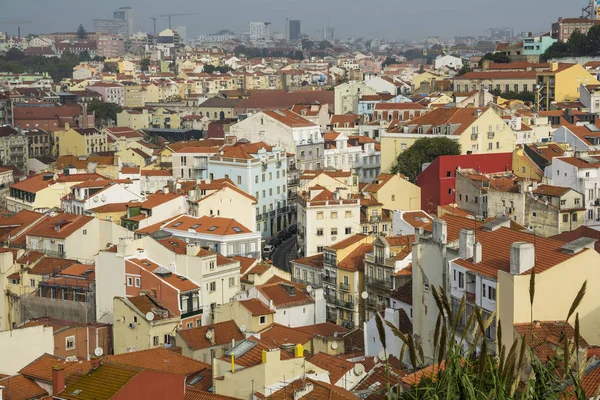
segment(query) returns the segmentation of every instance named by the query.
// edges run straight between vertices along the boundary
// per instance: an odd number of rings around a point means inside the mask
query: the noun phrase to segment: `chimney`
[[[139,247],[136,251],[136,258],[140,260],[142,260],[146,259],[146,254],[144,249],[140,248]]]
[[[272,363],[276,360],[279,361],[280,359],[280,350],[281,349],[277,348],[275,349],[263,350],[262,353],[262,364],[271,363]]]
[[[59,366],[53,366],[52,371],[52,387],[53,395],[56,395],[65,389],[65,372],[63,367]]]
[[[237,142],[237,137],[235,136],[226,136],[225,139],[225,144],[230,145],[235,145]]]
[[[65,123],[65,131],[68,131],[70,129],[70,125],[69,123]]]
[[[476,242],[473,247],[473,263],[475,263],[476,264],[481,262],[482,260],[482,246],[480,242]]]
[[[461,258],[465,259],[469,259],[473,257],[473,252],[475,241],[475,232],[471,229],[461,229],[459,237],[459,253]]]
[[[447,242],[447,224],[445,220],[440,219],[436,219],[433,223],[433,241],[436,243],[442,244],[446,244]]]
[[[92,357],[90,361],[92,369],[94,369],[94,370],[100,367],[101,363],[101,359],[98,357]]]
[[[302,345],[300,344],[296,344],[295,348],[295,358],[303,358],[304,356],[304,349]]]
[[[558,70],[559,63],[555,61],[554,61],[552,62],[551,62],[549,66],[550,66],[550,71],[554,71]]]
[[[200,250],[200,246],[199,246],[196,244],[188,244],[186,248],[186,255],[191,256],[196,256]]]
[[[511,245],[510,256],[510,273],[514,275],[519,275],[529,270],[534,267],[535,263],[535,248],[533,244],[524,242],[516,242]]]

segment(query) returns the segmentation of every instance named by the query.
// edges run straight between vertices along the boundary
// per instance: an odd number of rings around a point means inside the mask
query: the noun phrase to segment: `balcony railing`
[[[337,278],[334,276],[330,276],[324,275],[323,277],[323,281],[324,283],[332,285],[336,285],[337,281]]]
[[[199,163],[195,163],[192,168],[195,170],[206,170],[208,167],[206,162],[201,162]]]
[[[371,215],[369,218],[369,222],[373,223],[374,222],[380,222],[381,220],[381,216],[379,215]]]
[[[490,139],[493,139],[495,137],[495,133],[493,132],[488,132],[487,136],[489,140]]]
[[[334,305],[337,304],[337,300],[335,296],[327,294],[323,296],[328,304]]]
[[[349,291],[349,285],[350,284],[341,282],[339,285],[340,290],[347,291]]]
[[[332,309],[329,309],[329,307],[326,311],[326,317],[327,321],[331,321],[332,322],[337,323],[337,311]]]
[[[181,318],[185,318],[197,315],[202,314],[203,310],[203,308],[202,307],[198,307],[193,309],[188,309],[188,310],[184,312],[182,310]]]
[[[387,278],[381,279],[373,277],[367,277],[367,284],[369,285],[378,287],[384,289],[392,289],[392,286],[393,287],[391,278]]]
[[[346,309],[351,310],[354,308],[354,304],[353,301],[349,300],[338,299],[337,304],[340,307]]]

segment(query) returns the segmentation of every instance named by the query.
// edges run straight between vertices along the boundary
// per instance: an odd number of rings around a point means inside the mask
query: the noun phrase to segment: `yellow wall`
[[[600,339],[597,334],[600,323],[600,310],[597,305],[597,293],[600,293],[600,254],[592,249],[588,249],[567,261],[536,275],[535,281],[536,287],[533,311],[533,319],[542,321],[553,320],[565,320],[572,303],[583,283],[587,280],[587,292],[578,309],[582,337],[592,345],[600,345]],[[531,321],[531,310],[529,304],[529,288],[531,275],[525,275],[513,276],[505,272],[499,272],[498,279],[497,303],[499,307],[497,311],[503,326],[511,326],[515,323],[525,323]],[[513,337],[513,329],[503,329],[503,343],[512,343]],[[571,316],[570,323],[574,325],[575,316]]]
[[[55,152],[58,156],[69,155],[87,155],[86,148],[86,142],[84,137],[72,129],[67,129],[63,131],[58,131],[54,132],[55,144]]]
[[[513,171],[518,177],[531,179],[536,180],[541,180],[544,175],[544,172],[538,168],[539,167],[528,158],[522,148],[514,149],[512,159]]]
[[[564,101],[572,101],[580,99],[579,87],[580,89],[580,83],[593,84],[600,84],[600,82],[581,65],[580,64],[576,64],[569,68],[556,74],[555,91],[555,101],[561,102]]]
[[[117,126],[122,127],[129,127],[133,129],[141,129],[149,127],[151,115],[142,113],[143,114],[130,114],[126,111],[122,111],[121,113],[117,114]]]
[[[421,188],[398,175],[396,175],[385,184],[380,189],[376,194],[377,201],[383,204],[383,209],[396,210],[416,210],[421,208]]]
[[[264,324],[260,324],[260,316],[254,316],[244,307],[237,301],[219,305],[215,311],[214,323],[216,323],[234,320],[238,326],[245,325],[248,332],[257,332],[265,328],[272,323],[274,314],[266,315],[266,321]]]
[[[126,215],[126,211],[122,211],[124,212],[114,212],[96,213],[96,218],[103,220],[109,220],[119,225],[120,225],[120,218],[125,215]]]

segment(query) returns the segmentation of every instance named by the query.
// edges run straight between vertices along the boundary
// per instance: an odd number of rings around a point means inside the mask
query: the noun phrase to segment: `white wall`
[[[96,279],[96,317],[98,322],[109,323],[113,323],[114,316],[113,315],[113,301],[114,297],[126,297],[125,276],[125,262],[122,254],[102,251],[98,255],[95,262],[96,268],[95,281]]]
[[[15,374],[21,369],[45,353],[54,354],[54,339],[52,327],[36,326],[25,328],[0,332],[0,373],[11,375]]]

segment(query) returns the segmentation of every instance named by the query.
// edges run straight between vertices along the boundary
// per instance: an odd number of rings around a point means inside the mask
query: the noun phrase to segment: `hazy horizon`
[[[318,39],[320,29],[324,26],[333,26],[338,38],[359,37],[414,40],[432,36],[447,38],[457,36],[482,36],[490,28],[512,28],[516,34],[523,31],[549,31],[552,23],[560,17],[578,17],[586,0],[546,0],[542,2],[511,0],[456,0],[452,2],[432,0],[428,3],[409,0],[370,0],[360,7],[342,8],[350,2],[335,0],[324,1],[306,0],[298,3],[290,0],[234,0],[209,4],[204,4],[188,0],[174,0],[166,4],[155,0],[96,1],[52,0],[42,3],[37,0],[22,0],[18,2],[0,0],[1,20],[29,20],[34,23],[21,25],[21,35],[68,31],[75,31],[81,22],[89,32],[94,29],[92,20],[98,18],[112,18],[112,11],[120,7],[129,6],[134,7],[135,31],[153,32],[153,24],[150,17],[170,13],[207,13],[205,15],[173,17],[173,27],[185,25],[188,39],[195,38],[199,34],[212,33],[222,29],[229,29],[238,33],[247,32],[249,21],[267,21],[272,23],[271,32],[284,32],[286,18],[301,20],[302,32]],[[0,30],[16,36],[17,25],[0,24]],[[157,24],[159,31],[168,27],[167,18],[159,18]]]

